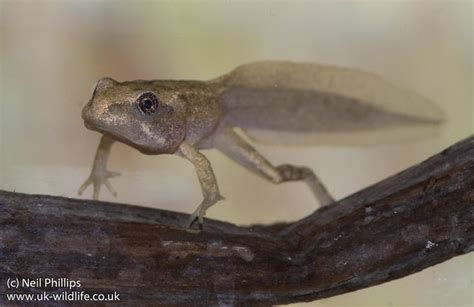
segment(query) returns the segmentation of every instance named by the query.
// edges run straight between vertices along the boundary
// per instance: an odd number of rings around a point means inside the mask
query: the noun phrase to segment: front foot
[[[196,220],[198,221],[198,229],[202,231],[204,221],[204,217],[206,213],[207,209],[216,203],[220,200],[224,200],[224,196],[223,198],[220,194],[214,194],[216,195],[210,197],[206,197],[202,202],[191,215],[188,220],[186,225],[186,229],[190,231],[194,231],[195,230],[191,228]]]
[[[93,199],[96,200],[99,198],[100,189],[102,184],[105,185],[112,195],[115,197],[117,196],[117,192],[114,189],[110,183],[108,178],[117,177],[115,176],[120,176],[120,172],[114,172],[103,169],[104,170],[96,169],[94,168],[91,173],[87,180],[82,184],[78,191],[78,195],[82,195],[82,194],[89,185],[93,185]]]

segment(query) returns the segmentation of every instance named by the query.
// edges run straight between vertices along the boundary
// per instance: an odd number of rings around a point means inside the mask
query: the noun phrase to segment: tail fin
[[[252,138],[258,142],[297,145],[331,144],[338,145],[363,144],[395,142],[436,133],[445,116],[441,109],[416,93],[395,87],[374,74],[356,70],[315,64],[274,61],[265,61],[243,65],[218,80],[225,85],[221,96],[225,109],[225,120],[231,125],[240,127]]]

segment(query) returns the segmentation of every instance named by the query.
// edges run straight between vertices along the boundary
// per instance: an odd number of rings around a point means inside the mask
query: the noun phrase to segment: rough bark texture
[[[371,286],[408,275],[474,249],[474,136],[457,144],[424,162],[321,210],[295,223],[264,226],[242,227],[207,219],[203,232],[191,233],[183,229],[187,214],[103,202],[4,192],[0,191],[0,293],[42,293],[44,288],[6,289],[6,279],[11,278],[33,278],[55,277],[81,281],[81,290],[91,293],[109,293],[117,290],[122,302],[138,304],[276,304],[315,300]],[[0,304],[5,303],[5,296],[1,295]]]

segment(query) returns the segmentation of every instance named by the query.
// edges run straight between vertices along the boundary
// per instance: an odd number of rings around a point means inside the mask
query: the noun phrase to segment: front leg
[[[197,218],[200,225],[202,227],[204,217],[207,209],[223,198],[220,194],[216,179],[209,160],[200,152],[187,142],[183,142],[178,149],[177,154],[192,162],[195,167],[196,171],[201,187],[203,195],[203,201],[197,208],[190,217],[187,223],[187,228],[191,228],[192,225]]]
[[[112,194],[114,196],[118,195],[115,190],[114,190],[108,179],[109,178],[121,175],[119,174],[121,173],[108,171],[106,168],[112,144],[114,143],[114,140],[107,136],[103,135],[100,141],[95,157],[91,173],[87,180],[82,184],[78,191],[78,193],[80,196],[89,185],[93,185],[93,199],[98,199],[100,191],[101,184],[104,184]]]

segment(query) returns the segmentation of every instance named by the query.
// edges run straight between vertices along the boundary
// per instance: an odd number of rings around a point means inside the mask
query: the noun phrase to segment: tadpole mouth
[[[106,128],[103,124],[102,126],[99,121],[95,115],[94,112],[91,101],[89,101],[83,108],[81,114],[82,120],[83,118],[84,125],[87,129],[100,132],[106,132]]]
[[[96,122],[95,124],[93,118],[90,114],[90,112],[86,105],[83,110],[82,113],[82,117],[84,124],[85,127],[90,130],[97,130],[98,126]]]
[[[88,120],[84,120],[84,124],[86,128],[90,130],[95,131],[102,133],[111,134],[110,129],[111,131],[110,127],[106,127],[105,125],[101,125],[95,122],[92,123],[92,122]]]
[[[93,130],[91,125],[90,125],[88,121],[84,120],[84,125],[87,129],[92,130]]]

